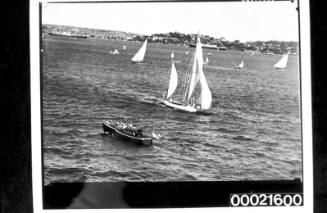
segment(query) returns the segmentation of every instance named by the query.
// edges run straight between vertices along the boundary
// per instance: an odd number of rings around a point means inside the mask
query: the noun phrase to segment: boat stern
[[[111,127],[109,122],[103,122],[102,127],[103,127],[103,131],[106,133],[111,134],[111,135],[115,133],[115,130]]]

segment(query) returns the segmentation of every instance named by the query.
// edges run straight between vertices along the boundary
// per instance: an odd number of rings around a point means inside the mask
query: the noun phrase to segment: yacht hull
[[[161,102],[168,107],[183,111],[190,112],[196,112],[198,111],[195,107],[187,105],[187,106],[176,103],[171,102],[164,100]]]

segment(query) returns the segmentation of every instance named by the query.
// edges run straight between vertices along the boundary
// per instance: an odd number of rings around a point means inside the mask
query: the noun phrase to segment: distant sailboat
[[[123,49],[124,50],[126,50],[126,46],[124,44]]]
[[[117,55],[119,55],[119,52],[116,48],[114,51],[110,51],[110,54]]]
[[[254,56],[255,54],[254,50],[251,54],[251,56]]]
[[[141,48],[138,51],[133,57],[131,60],[134,62],[138,63],[143,61],[145,55],[147,43],[147,39],[146,39],[143,44]]]
[[[204,64],[209,64],[209,58],[207,56]]]
[[[212,53],[210,52],[209,51],[208,56],[211,56]]]
[[[285,67],[286,68],[288,60],[289,52],[288,53],[283,55],[283,57],[273,66],[277,69],[281,69],[282,71]]]
[[[212,97],[209,87],[203,72],[203,57],[202,46],[200,40],[199,35],[197,39],[196,49],[194,55],[192,59],[193,63],[191,70],[187,70],[185,79],[182,85],[182,95],[175,94],[175,89],[176,91],[178,81],[176,69],[172,60],[172,65],[169,82],[168,90],[166,98],[162,101],[164,105],[176,109],[189,112],[194,112],[206,110],[211,107]],[[201,91],[196,92],[196,88]],[[195,96],[198,96],[196,100],[195,101]],[[198,83],[200,85],[197,87]],[[175,96],[177,98],[172,98]]]
[[[187,51],[186,50],[185,55],[188,55],[189,53],[189,51]]]
[[[239,65],[236,65],[235,63],[235,69],[239,69],[239,70],[243,69],[244,65],[243,59]]]
[[[170,56],[170,59],[174,59],[174,53],[172,52]]]

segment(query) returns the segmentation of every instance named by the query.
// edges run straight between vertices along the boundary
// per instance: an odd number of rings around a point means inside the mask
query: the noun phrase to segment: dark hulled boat
[[[117,136],[122,139],[125,140],[134,142],[136,144],[148,146],[152,145],[153,138],[143,135],[142,130],[134,127],[120,127],[119,125],[110,123],[108,122],[104,122],[103,125],[103,129],[105,133],[109,133],[108,134]]]

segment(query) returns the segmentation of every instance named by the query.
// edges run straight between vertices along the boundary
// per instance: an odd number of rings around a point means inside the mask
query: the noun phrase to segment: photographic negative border
[[[300,52],[300,90],[301,94],[300,101],[301,109],[302,143],[303,185],[304,203],[303,207],[296,207],[295,211],[303,210],[310,211],[312,208],[312,154],[311,140],[312,136],[311,129],[311,96],[310,67],[309,20],[309,2],[298,0],[300,10],[299,14]],[[34,82],[41,82],[41,72],[40,47],[41,43],[40,30],[41,21],[40,10],[40,4],[37,2],[31,2],[31,18],[30,22],[31,30],[30,34],[31,42],[31,94],[32,106],[31,110],[32,120],[32,144],[33,176],[33,186],[34,208],[36,212],[41,211],[46,211],[43,206],[39,204],[44,204],[45,191],[42,192],[43,184],[42,167],[43,169],[43,159],[40,165],[40,160],[42,157],[42,133],[42,113],[41,86]],[[219,197],[216,193],[221,190],[229,184],[233,187],[244,184],[241,180],[233,182],[203,182],[199,183],[195,182],[187,183],[183,182],[165,183],[129,183],[127,184],[131,194],[137,197],[139,195],[134,192],[143,192],[156,191],[168,197],[177,192],[182,192],[178,196],[188,195],[192,191],[199,196],[189,198],[189,200],[182,198],[182,202],[176,205],[171,205],[165,206],[170,208],[185,207],[215,207],[220,206],[215,198]],[[134,208],[154,208],[165,207],[164,203],[171,202],[172,204],[174,200],[161,200],[157,206],[149,205],[137,203],[137,199]],[[262,191],[255,191],[259,181],[254,181],[252,186],[248,181],[244,187],[248,189],[244,191],[234,191],[234,193],[245,193],[249,190],[257,193],[269,190],[269,186]],[[258,209],[258,211],[266,210],[275,212],[279,207],[259,207],[254,209]],[[296,186],[294,192],[300,193],[303,187],[299,187],[299,183],[297,179],[294,183]],[[201,196],[205,190],[212,190],[212,192],[208,193],[213,200]],[[278,190],[285,189],[293,184],[289,182],[273,192],[282,192]],[[278,211],[285,211],[289,212],[292,207],[278,209]],[[242,208],[227,209],[226,211],[242,211]],[[270,185],[271,190],[276,190],[276,185]],[[121,183],[101,183],[108,185]],[[61,188],[68,189],[68,184]],[[72,1],[75,2],[91,2],[89,1]],[[151,1],[140,1],[143,2],[153,2]],[[163,193],[159,189],[166,191]],[[137,1],[127,1],[130,2],[139,2]],[[115,3],[120,1],[111,1]],[[167,3],[172,1],[163,1]],[[225,209],[219,208],[220,211]],[[99,3],[103,1],[95,1]],[[280,182],[274,184],[282,184]],[[292,192],[287,190],[286,192]]]

